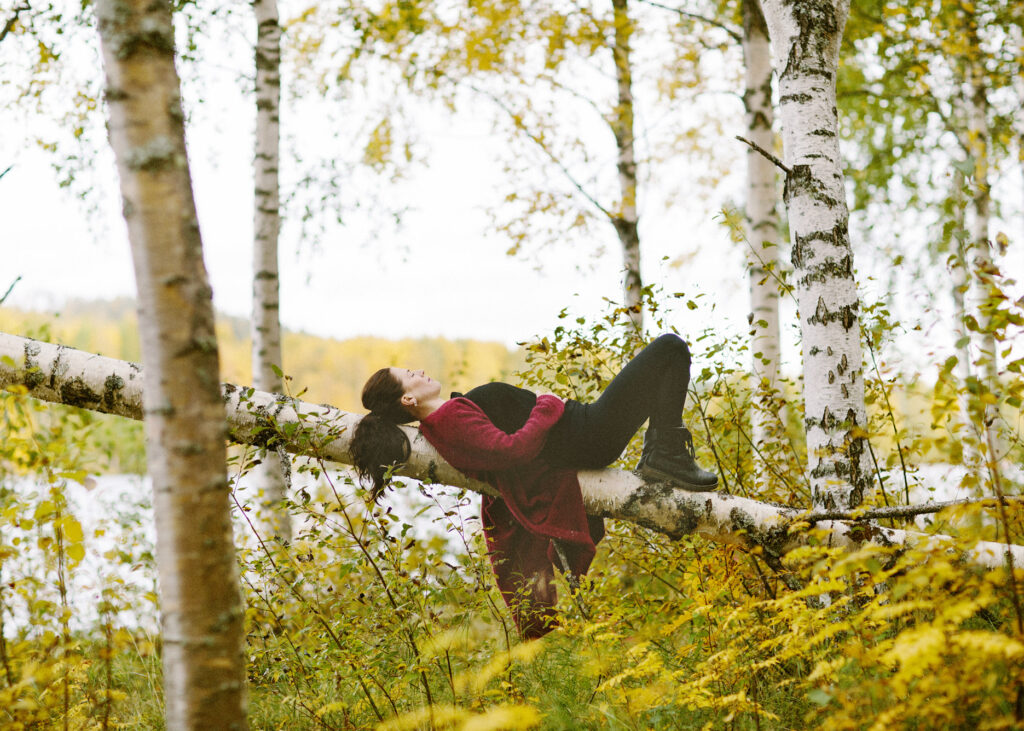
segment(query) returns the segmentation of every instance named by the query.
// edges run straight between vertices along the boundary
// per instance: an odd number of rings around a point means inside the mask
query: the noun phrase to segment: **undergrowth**
[[[473,496],[436,485],[409,484],[377,506],[368,507],[363,491],[345,470],[315,459],[295,461],[294,538],[286,547],[259,533],[243,478],[260,453],[238,448],[230,461],[246,616],[250,724],[257,729],[549,728],[568,729],[1013,728],[1021,723],[1024,646],[1017,585],[1024,573],[975,567],[960,557],[980,539],[1020,542],[1020,503],[1008,502],[1000,518],[987,506],[958,506],[930,520],[950,540],[906,550],[870,545],[852,552],[830,547],[826,535],[814,536],[772,569],[756,551],[691,535],[676,541],[632,524],[611,521],[591,572],[576,598],[562,585],[562,627],[542,640],[522,643],[493,584]],[[88,419],[8,393],[1,398],[4,437],[0,451],[0,727],[14,729],[161,728],[162,715],[152,551],[138,525],[146,520],[144,502],[85,531],[65,488],[90,479],[83,468],[97,448]],[[865,308],[864,329],[870,434],[879,483],[869,505],[899,504],[928,487],[916,466],[942,459],[962,463],[961,489],[990,496],[996,478],[1008,495],[1020,492],[1006,466],[1020,450],[1014,430],[1021,383],[1010,380],[995,399],[1006,453],[994,460],[961,408],[981,419],[994,397],[979,384],[957,383],[950,363],[940,365],[926,389],[887,371],[881,358],[893,327],[883,306]],[[768,399],[756,398],[743,364],[749,357],[742,338],[724,338],[710,331],[685,333],[698,356],[685,418],[697,437],[700,463],[715,465],[729,493],[809,508],[799,410],[801,382],[783,379]],[[615,309],[595,324],[569,317],[549,337],[527,344],[522,385],[584,400],[595,395],[648,338],[628,328],[627,312]],[[671,330],[663,317],[667,305],[689,301],[646,290],[646,305],[654,330]],[[749,437],[752,407],[776,417],[770,439],[754,445]],[[893,408],[898,398],[917,403],[927,418]],[[639,435],[620,463],[628,469],[638,457]],[[107,567],[82,581],[90,557]],[[117,566],[148,576],[139,587]],[[927,527],[906,518],[891,524],[923,531]],[[1020,314],[1005,303],[1008,321]]]

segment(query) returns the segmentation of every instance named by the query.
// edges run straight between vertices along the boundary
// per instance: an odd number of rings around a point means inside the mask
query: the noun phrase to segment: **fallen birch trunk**
[[[767,561],[776,565],[785,552],[807,543],[809,532],[789,529],[808,512],[722,493],[692,493],[664,484],[645,482],[631,473],[619,470],[580,471],[579,475],[584,501],[589,514],[633,522],[675,538],[694,532],[714,541],[759,548]],[[141,367],[135,364],[0,332],[0,388],[13,391],[22,387],[35,399],[143,420]],[[351,465],[350,438],[361,416],[326,405],[316,405],[279,395],[224,383],[223,390],[229,434],[236,442],[264,446],[274,441],[293,453]],[[834,546],[851,548],[868,543],[884,545],[953,545],[950,537],[884,527],[870,522],[823,520],[814,524]],[[493,494],[489,485],[471,480],[445,462],[415,428],[404,427],[413,447],[409,462],[397,472],[408,477]],[[1024,546],[980,541],[963,559],[987,567],[1003,566],[1009,553],[1016,567],[1024,565]]]

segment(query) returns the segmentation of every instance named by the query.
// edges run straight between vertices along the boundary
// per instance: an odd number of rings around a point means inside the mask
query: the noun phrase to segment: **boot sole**
[[[714,491],[718,486],[718,479],[712,484],[706,485],[700,485],[686,482],[670,474],[648,466],[644,465],[637,469],[637,474],[646,480],[652,481],[667,482],[680,487],[688,491],[699,492],[705,492]]]

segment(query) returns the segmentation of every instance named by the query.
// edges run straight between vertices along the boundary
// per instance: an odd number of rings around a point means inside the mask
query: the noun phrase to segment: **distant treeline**
[[[489,381],[509,378],[523,363],[524,354],[500,343],[439,338],[391,340],[373,337],[362,337],[340,340],[286,331],[283,336],[283,371],[290,379],[288,387],[292,394],[314,403],[328,403],[344,410],[361,411],[360,392],[367,377],[379,367],[402,366],[424,369],[444,384],[446,390],[464,390]],[[58,313],[26,311],[6,307],[0,308],[0,331],[51,341],[110,357],[137,362],[141,360],[135,303],[128,298],[111,300],[70,300]],[[243,318],[218,315],[217,334],[221,357],[222,381],[248,385],[251,381],[251,345],[248,322]]]

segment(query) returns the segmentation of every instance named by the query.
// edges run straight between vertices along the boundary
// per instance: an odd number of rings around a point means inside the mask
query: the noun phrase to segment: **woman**
[[[418,420],[420,432],[452,466],[495,487],[501,498],[483,496],[483,522],[489,550],[501,590],[524,637],[540,637],[554,626],[555,595],[552,564],[556,562],[576,576],[585,574],[603,532],[603,521],[585,515],[576,470],[604,468],[617,459],[645,420],[650,422],[637,472],[646,479],[670,482],[690,491],[714,490],[718,477],[696,465],[691,435],[681,421],[689,381],[690,355],[686,342],[676,335],[666,333],[647,346],[618,373],[596,401],[587,404],[534,393],[504,383],[490,383],[444,400],[440,384],[421,371],[394,368],[378,370],[366,383],[361,400],[370,413],[358,424],[350,447],[359,477],[373,482],[369,494],[376,501],[386,488],[388,471],[408,458],[411,445],[398,425]]]

